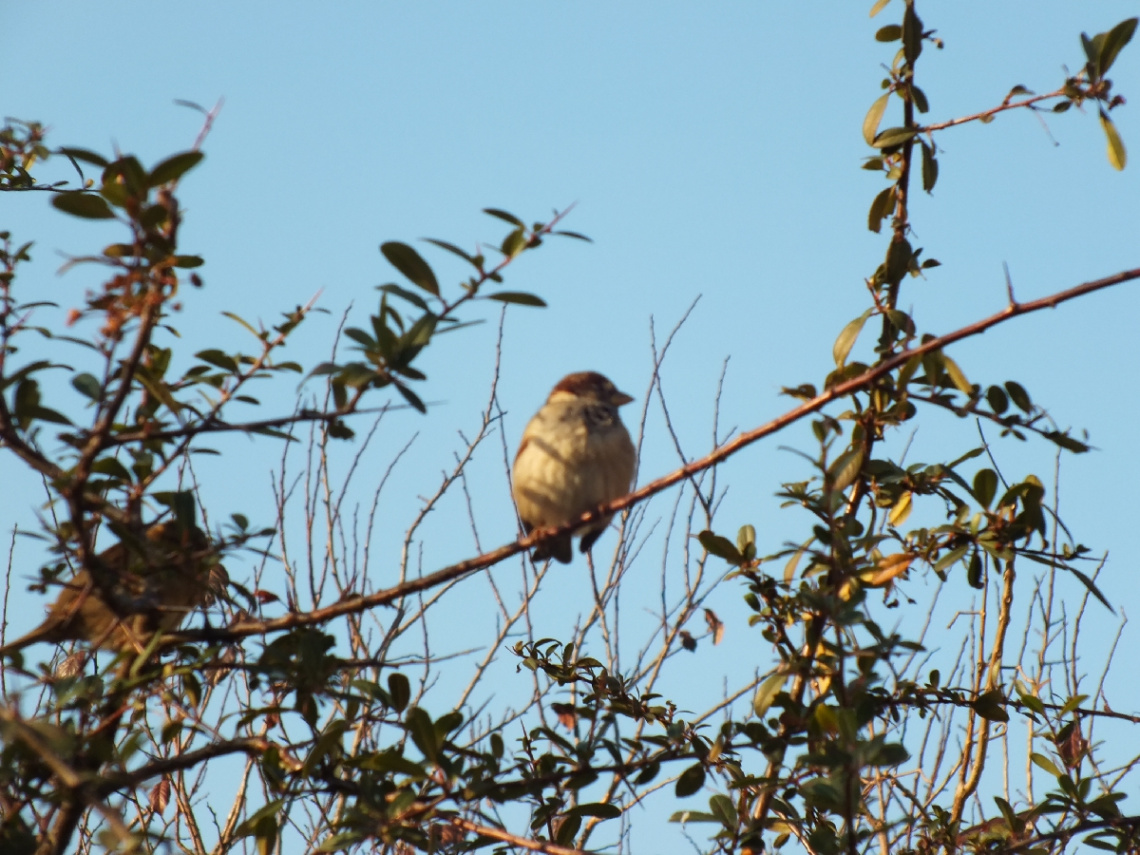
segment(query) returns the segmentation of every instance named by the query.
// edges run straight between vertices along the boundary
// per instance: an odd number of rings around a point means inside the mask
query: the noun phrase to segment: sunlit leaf
[[[855,480],[861,469],[863,458],[863,447],[859,445],[846,451],[833,461],[828,470],[828,479],[830,488],[838,491],[844,489]]]
[[[1056,777],[1060,777],[1062,773],[1054,763],[1048,757],[1036,752],[1031,753],[1032,762],[1050,774]]]
[[[955,387],[967,395],[972,395],[973,388],[959,366],[950,357],[943,354],[943,366]]]
[[[1105,112],[1101,111],[1099,115],[1101,124],[1106,137],[1107,147],[1107,155],[1110,163],[1116,170],[1124,170],[1126,163],[1126,152],[1124,144],[1114,123]]]
[[[913,138],[917,132],[916,128],[894,127],[883,131],[877,135],[871,144],[875,147],[880,149],[899,146]]]
[[[758,717],[763,718],[779,693],[787,682],[788,674],[777,673],[770,676],[759,686],[753,700],[753,710]]]
[[[877,99],[872,105],[865,117],[863,125],[863,132],[864,138],[868,145],[873,145],[877,134],[879,125],[888,103],[890,95],[890,93],[886,93]]]
[[[847,323],[837,338],[833,346],[833,357],[838,368],[842,367],[865,323],[875,309],[869,308],[858,317]]]

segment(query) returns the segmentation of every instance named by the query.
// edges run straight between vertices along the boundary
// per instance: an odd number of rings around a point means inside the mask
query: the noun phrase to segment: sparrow
[[[107,597],[95,584],[89,569],[82,568],[65,584],[41,626],[0,648],[0,656],[40,641],[59,643],[74,640],[86,641],[96,648],[142,652],[155,634],[177,630],[191,610],[208,603],[229,581],[224,568],[215,562],[208,539],[199,528],[164,521],[147,528],[144,538],[123,540],[98,554],[95,559],[114,582],[113,597]]]
[[[525,428],[512,471],[512,492],[524,529],[528,533],[537,528],[558,527],[575,520],[584,513],[629,492],[636,464],[636,451],[617,409],[634,399],[617,389],[607,377],[595,372],[580,372],[567,375],[555,386],[546,401]],[[532,557],[537,561],[552,557],[567,565],[572,559],[572,537],[570,532],[536,546]],[[581,529],[580,551],[586,554],[607,527],[613,515],[607,515]]]

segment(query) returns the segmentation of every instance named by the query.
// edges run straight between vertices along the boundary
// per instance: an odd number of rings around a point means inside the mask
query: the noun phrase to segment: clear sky
[[[376,249],[382,241],[438,237],[468,248],[506,234],[481,208],[503,207],[531,222],[576,204],[564,227],[588,234],[595,242],[554,241],[508,270],[507,287],[540,294],[550,307],[507,312],[500,391],[508,447],[556,380],[570,370],[599,369],[643,402],[650,376],[649,323],[662,335],[700,297],[662,374],[684,450],[692,458],[710,449],[711,403],[723,361],[729,358],[720,425],[753,428],[791,406],[778,388],[823,380],[836,334],[869,302],[863,282],[884,255],[885,239],[866,230],[866,212],[883,179],[859,168],[868,150],[860,129],[896,47],[874,42],[876,28],[899,20],[900,1],[869,20],[869,2],[395,3],[95,3],[75,1],[0,6],[2,113],[51,126],[50,144],[132,152],[151,164],[194,143],[201,116],[172,102],[225,103],[205,147],[206,161],[183,182],[183,249],[206,257],[204,290],[187,294],[181,329],[194,348],[239,340],[223,309],[268,322],[317,293],[327,310],[298,335],[293,358],[310,366],[327,358],[335,324],[349,305],[356,325],[377,305],[375,285],[398,278]],[[943,263],[924,280],[907,280],[902,300],[923,332],[942,333],[1003,307],[1005,262],[1023,300],[1138,265],[1140,225],[1140,44],[1131,44],[1110,75],[1130,103],[1113,114],[1133,161],[1122,174],[1110,168],[1096,115],[1010,113],[941,134],[939,186],[913,203],[914,243]],[[1111,555],[1101,587],[1124,614],[1136,601],[1135,482],[1140,296],[1134,283],[999,328],[951,352],[975,383],[1018,379],[1063,427],[1087,428],[1097,452],[1062,463],[1062,510],[1079,540]],[[922,2],[918,12],[946,45],[923,52],[918,74],[936,120],[996,106],[1014,84],[1049,92],[1083,62],[1078,33],[1105,30],[1137,10],[1132,0],[968,2]],[[394,548],[413,513],[414,496],[430,494],[484,405],[493,363],[497,313],[490,304],[474,313],[490,322],[439,341],[426,361],[431,415],[402,414],[367,461],[379,471],[416,430],[419,436],[388,497],[390,520],[377,545]],[[38,244],[20,287],[67,310],[93,282],[94,270],[56,275],[61,253],[91,253],[116,237],[111,227],[75,221],[50,211],[46,195],[0,196],[0,226]],[[726,534],[754,523],[765,553],[801,536],[802,519],[788,530],[771,497],[782,481],[808,477],[800,460],[777,446],[812,449],[805,430],[794,430],[738,456],[721,477],[731,488],[720,517]],[[216,518],[239,512],[271,522],[270,472],[280,452],[241,440],[228,456],[198,472]],[[478,467],[476,519],[486,549],[514,538],[515,524],[497,442]],[[445,507],[425,537],[425,572],[475,553],[462,502]],[[0,458],[1,483],[0,528],[28,522],[41,496],[6,454]],[[915,435],[911,461],[976,445],[974,425],[934,419]],[[655,402],[642,462],[642,483],[677,465]],[[1051,448],[1004,443],[1001,458],[1014,478],[1033,471],[1052,484]],[[590,598],[573,575],[576,566],[551,585],[582,609]],[[445,283],[464,273],[447,254],[419,245]],[[742,592],[726,586],[713,608],[732,615]],[[287,410],[295,389],[265,399]],[[651,506],[650,519],[668,513],[668,495]],[[16,554],[34,565],[35,547],[21,544]],[[377,562],[371,584],[383,587],[385,564]]]

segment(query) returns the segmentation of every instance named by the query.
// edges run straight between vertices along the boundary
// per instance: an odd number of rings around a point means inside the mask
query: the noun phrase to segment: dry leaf
[[[718,645],[723,638],[725,625],[711,609],[705,608],[704,613],[705,619],[710,631],[714,645]]]
[[[565,727],[568,731],[573,731],[577,724],[578,719],[575,707],[572,704],[552,703],[551,708],[557,716],[559,723]]]

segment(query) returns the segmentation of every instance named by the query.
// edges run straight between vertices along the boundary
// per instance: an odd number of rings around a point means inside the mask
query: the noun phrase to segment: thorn
[[[1003,262],[1003,268],[1005,276],[1008,299],[1011,307],[1017,307],[1018,304],[1015,298],[1010,274],[1007,262]]]

